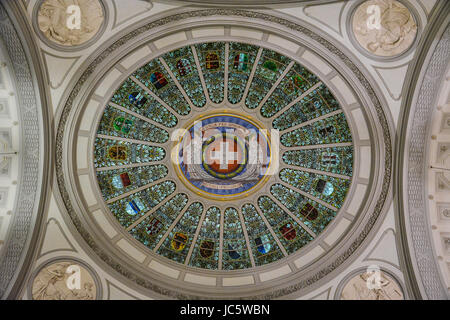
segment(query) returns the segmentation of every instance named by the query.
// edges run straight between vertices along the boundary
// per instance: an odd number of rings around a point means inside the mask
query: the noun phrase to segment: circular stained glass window
[[[229,42],[212,42],[183,47],[165,54],[143,65],[118,87],[105,107],[99,123],[95,141],[94,162],[99,188],[111,213],[126,232],[156,255],[190,267],[217,270],[232,270],[252,268],[272,263],[295,253],[318,237],[339,213],[349,190],[353,173],[353,149],[352,134],[340,104],[327,86],[304,66],[277,52],[245,43]]]

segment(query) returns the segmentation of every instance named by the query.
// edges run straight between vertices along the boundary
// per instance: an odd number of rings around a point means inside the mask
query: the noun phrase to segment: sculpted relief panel
[[[347,283],[342,291],[340,299],[343,300],[403,300],[404,296],[402,290],[396,281],[390,276],[384,272],[379,270],[372,270],[368,269],[368,271],[355,276]]]
[[[370,53],[377,56],[388,57],[398,56],[408,50],[415,40],[417,32],[417,25],[415,20],[409,9],[398,1],[392,0],[371,0],[366,1],[359,5],[355,11],[352,22],[352,29],[355,37],[360,46],[361,46]]]
[[[44,0],[40,6],[37,15],[37,22],[40,32],[52,43],[62,46],[76,46],[84,44],[96,36],[105,20],[105,13],[102,5],[99,0]]]
[[[60,261],[46,266],[41,269],[34,279],[32,286],[32,296],[33,300],[95,300],[97,293],[97,286],[91,273],[87,269],[76,262],[72,261]]]

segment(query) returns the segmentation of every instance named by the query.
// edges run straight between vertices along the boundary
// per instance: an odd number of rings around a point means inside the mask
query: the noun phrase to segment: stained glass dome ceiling
[[[339,213],[350,187],[353,173],[353,146],[351,132],[345,116],[336,98],[321,80],[302,65],[277,52],[248,44],[232,42],[213,42],[184,47],[165,54],[142,66],[117,88],[102,114],[95,141],[94,162],[99,187],[105,203],[123,230],[155,254],[189,267],[216,270],[232,270],[253,268],[274,262],[295,253],[322,233]],[[199,124],[213,132],[201,131],[201,140],[197,144],[200,154],[200,163],[190,164],[183,142],[195,136],[194,127]],[[252,147],[246,131],[254,132],[257,138],[256,149]],[[251,161],[257,152],[261,161]]]

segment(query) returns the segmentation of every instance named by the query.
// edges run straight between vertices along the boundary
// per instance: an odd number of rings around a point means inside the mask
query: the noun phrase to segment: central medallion
[[[229,179],[234,177],[241,173],[245,169],[247,162],[247,152],[248,148],[244,137],[236,135],[230,132],[231,133],[223,133],[211,136],[203,143],[202,148],[203,148],[202,153],[203,157],[202,161],[203,167],[211,176],[221,179]]]
[[[203,116],[193,121],[179,134],[173,158],[179,177],[188,188],[205,197],[220,200],[230,200],[247,196],[268,179],[269,168],[271,161],[270,135],[254,120],[247,116],[225,112]]]

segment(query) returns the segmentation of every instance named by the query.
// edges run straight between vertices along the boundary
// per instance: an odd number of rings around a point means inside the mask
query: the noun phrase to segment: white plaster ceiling
[[[399,115],[401,102],[401,91],[408,67],[413,57],[415,51],[399,60],[391,62],[382,62],[369,59],[355,49],[348,36],[346,22],[351,0],[313,6],[307,6],[299,5],[274,9],[276,11],[290,15],[294,19],[306,21],[320,28],[323,32],[332,37],[350,50],[367,69],[371,76],[378,82],[384,96],[390,107],[391,115],[396,124]],[[167,11],[176,8],[176,5],[157,1],[149,2],[134,0],[127,0],[127,6],[123,5],[124,0],[106,0],[107,8],[110,13],[110,19],[106,30],[97,43],[79,52],[60,52],[47,46],[39,40],[47,67],[51,87],[52,109],[55,115],[59,113],[58,107],[62,99],[64,92],[69,86],[83,63],[89,58],[91,54],[118,33],[143,20],[167,14]],[[47,259],[68,253],[85,260],[98,268],[102,280],[106,288],[104,298],[149,298],[128,287],[100,268],[77,243],[76,238],[70,235],[70,230],[66,225],[58,206],[53,202],[48,218],[56,221],[62,226],[47,228],[46,240],[43,244],[41,256],[36,263],[36,266]],[[361,258],[357,260],[327,286],[316,289],[304,297],[294,298],[309,298],[332,299],[337,287],[347,272],[369,264],[363,259],[382,260],[383,267],[389,268],[402,280],[402,275],[399,269],[393,234],[397,231],[393,219],[394,211],[392,207],[384,224],[375,238],[373,245],[367,248]],[[436,0],[410,0],[411,4],[417,11],[422,22],[422,31],[426,24],[428,15]],[[17,130],[17,134],[11,135],[18,138],[17,116],[10,112],[4,120],[0,110],[0,130],[4,127]],[[0,80],[0,107],[3,97],[6,97],[11,105],[16,101],[9,95],[12,89],[4,90],[1,86],[4,82],[7,66],[0,68],[2,76]],[[8,219],[7,212],[13,208],[2,210],[0,199],[0,241],[1,241],[5,223]],[[29,0],[28,12],[31,17],[36,0]],[[59,245],[52,241],[52,235],[57,234],[60,239],[66,239]],[[12,183],[15,178],[8,177],[5,181],[9,186],[9,190],[14,190]],[[391,245],[391,250],[383,252],[379,247],[380,242],[387,246]],[[18,140],[14,145],[14,138],[11,146],[18,146]],[[0,176],[0,187],[4,184]],[[19,172],[17,168],[11,172]],[[11,199],[10,192],[7,199]]]
[[[1,42],[0,44],[0,251],[6,238],[13,213],[18,179],[19,175],[19,155],[14,154],[20,150],[20,126],[18,121],[17,106],[17,102],[15,94],[15,77],[12,71],[7,53]]]
[[[438,97],[436,109],[431,125],[431,134],[429,142],[429,160],[428,177],[429,219],[432,231],[435,252],[441,272],[448,289],[450,291],[450,68],[443,82]]]

